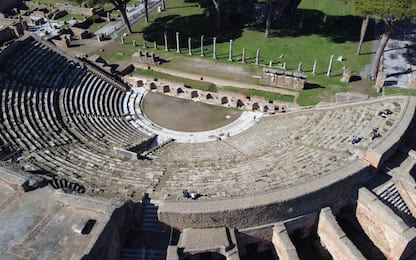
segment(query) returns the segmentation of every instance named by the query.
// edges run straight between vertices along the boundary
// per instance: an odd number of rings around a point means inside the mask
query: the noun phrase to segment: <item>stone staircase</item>
[[[406,204],[400,195],[394,184],[393,180],[388,180],[384,185],[380,186],[373,190],[380,199],[382,201],[389,207],[399,216],[400,216],[407,225],[412,226],[416,226],[416,220],[413,216]]]
[[[150,198],[146,198],[143,202],[144,203],[142,211],[141,221],[140,228],[139,228],[141,232],[158,232],[158,233],[162,232],[166,232],[167,231],[163,229],[158,220],[157,214],[158,206],[158,201],[152,200]]]
[[[149,249],[145,247],[143,247],[139,249],[123,249],[121,256],[121,259],[124,260],[165,260],[166,258],[166,250]]]
[[[143,201],[143,205],[140,225],[138,230],[140,233],[140,239],[138,243],[132,247],[122,249],[120,259],[125,260],[139,259],[140,260],[159,260],[166,259],[166,255],[167,253],[166,248],[160,247],[161,241],[157,240],[162,239],[170,234],[168,229],[163,227],[161,223],[158,220],[157,215],[158,205],[158,201],[145,198]]]

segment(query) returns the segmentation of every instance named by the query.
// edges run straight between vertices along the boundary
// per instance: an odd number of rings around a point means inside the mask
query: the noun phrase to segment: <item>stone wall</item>
[[[267,69],[263,69],[264,74],[262,80],[263,83],[280,87],[288,88],[297,90],[301,90],[304,89],[305,84],[306,80],[306,76],[300,73],[295,73],[279,71]]]
[[[330,253],[334,259],[366,259],[350,240],[343,231],[338,224],[330,208],[327,207],[321,210],[321,212],[319,216],[319,220],[317,232],[320,238],[321,242]]]
[[[130,201],[127,201],[122,205],[118,208],[114,210],[105,227],[99,236],[94,242],[88,253],[82,259],[119,259],[121,251],[124,245],[127,235],[131,228],[139,224],[141,204],[137,204]]]
[[[16,38],[18,37],[15,34],[14,30],[13,30],[9,27],[7,27],[0,30],[0,45],[1,45],[6,42]]]
[[[21,3],[21,0],[0,0],[0,13],[2,13],[12,8],[18,7]]]
[[[221,200],[175,202],[173,201],[164,201],[160,203],[158,214],[159,220],[178,229],[189,228],[202,228],[227,226],[239,228],[243,228],[261,225],[280,221],[318,211],[323,207],[334,205],[339,205],[348,204],[352,196],[356,196],[359,187],[364,181],[369,174],[369,169],[367,164],[359,160],[355,160],[342,168],[323,176],[319,179],[312,180],[304,183],[295,184],[289,188],[245,197],[225,199]]]
[[[283,223],[280,223],[275,225],[273,229],[273,235],[272,242],[279,257],[279,259],[286,260],[295,260],[299,259],[295,246],[293,244]]]
[[[74,6],[70,4],[58,3],[53,4],[53,9],[61,10],[62,11],[66,11],[67,13],[84,15],[87,16],[91,16],[95,13],[93,8],[87,8],[76,6]],[[30,9],[43,8],[49,8],[52,6],[49,6],[41,4],[31,1],[26,1],[25,3]],[[1,1],[10,1],[8,0],[0,0]]]
[[[367,235],[373,242],[383,253],[388,259],[404,259],[412,253],[416,248],[416,229],[408,226],[389,208],[380,201],[372,192],[365,188],[361,188],[359,191],[356,212],[356,218]]]
[[[19,50],[22,45],[24,45],[26,40],[28,41],[31,39],[26,38],[24,39],[18,40],[14,42],[15,43],[11,45],[2,51],[2,55],[0,55],[0,65],[5,63],[5,62],[9,57],[14,55],[15,52]]]
[[[1,45],[6,42],[19,37],[24,34],[24,32],[25,24],[23,24],[19,22],[13,22],[12,24],[2,29],[0,29],[0,45]]]
[[[278,112],[282,110],[286,110],[290,107],[294,107],[296,104],[282,101],[273,101],[271,102],[261,97],[254,96],[248,97],[247,95],[240,93],[230,92],[219,90],[218,93],[189,88],[182,83],[164,80],[159,80],[155,81],[152,77],[139,76],[141,77],[133,76],[134,77],[126,76],[122,80],[136,87],[143,87],[151,91],[155,91],[173,96],[201,101],[200,102],[237,108],[244,110],[256,110],[271,113]],[[275,107],[279,107],[279,111],[275,111]]]

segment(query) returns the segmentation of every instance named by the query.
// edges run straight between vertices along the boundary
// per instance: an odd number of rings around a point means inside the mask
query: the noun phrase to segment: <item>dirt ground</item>
[[[161,94],[149,92],[145,97],[143,101],[143,108],[144,112],[155,124],[172,130],[194,132],[210,130],[224,126],[234,121],[241,115],[242,111],[219,106],[202,103],[180,98],[172,97]],[[229,119],[225,118],[228,114]]]

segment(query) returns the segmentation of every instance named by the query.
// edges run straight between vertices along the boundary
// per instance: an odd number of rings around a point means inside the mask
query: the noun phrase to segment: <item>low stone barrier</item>
[[[329,207],[328,207],[321,210],[319,217],[318,228],[317,232],[320,238],[321,242],[330,253],[334,259],[366,259],[350,240],[343,231],[338,224],[336,220]]]
[[[280,224],[276,224],[273,228],[273,233],[272,242],[277,253],[279,257],[279,259],[286,260],[295,260],[299,259],[295,246],[293,244],[283,223],[278,223]]]

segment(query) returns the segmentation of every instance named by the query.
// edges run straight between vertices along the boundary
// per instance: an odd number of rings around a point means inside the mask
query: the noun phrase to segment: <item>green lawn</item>
[[[87,29],[91,32],[95,32],[101,28],[108,24],[108,21],[103,21],[99,23],[92,23],[90,27]]]
[[[58,19],[58,20],[63,21],[68,21],[72,19],[73,18],[77,19],[78,20],[82,21],[84,20],[84,16],[79,14],[68,14],[64,16]]]
[[[304,64],[302,68],[306,73],[311,71],[314,60],[318,60],[318,73],[326,73],[329,61],[331,55],[344,57],[344,62],[334,62],[333,75],[340,75],[344,66],[348,67],[357,73],[370,61],[370,54],[355,56],[361,21],[360,17],[352,16],[350,6],[343,0],[321,0],[317,1],[307,0],[302,1],[297,11],[284,22],[275,23],[272,33],[273,37],[265,39],[262,26],[249,26],[240,22],[229,23],[223,22],[223,33],[217,33],[213,25],[214,16],[206,17],[204,13],[205,9],[197,7],[195,3],[184,2],[183,0],[169,0],[167,4],[167,11],[160,13],[153,12],[150,16],[151,24],[145,24],[143,20],[133,25],[134,34],[128,36],[125,41],[130,43],[134,39],[139,43],[148,42],[148,46],[152,46],[153,41],[157,41],[160,46],[164,45],[163,32],[167,30],[169,46],[173,55],[185,55],[175,53],[175,32],[179,32],[182,46],[187,48],[187,38],[192,36],[193,53],[199,53],[200,38],[201,34],[205,34],[205,50],[207,58],[212,56],[212,37],[218,37],[217,51],[220,62],[228,62],[229,39],[233,39],[233,55],[235,60],[240,59],[243,48],[246,48],[248,63],[254,63],[256,50],[260,48],[260,62],[267,65],[271,59],[275,65],[286,63],[289,70],[296,70],[300,61]],[[305,24],[301,30],[298,26],[302,16]],[[322,17],[327,14],[327,22],[322,24]],[[368,52],[370,47],[366,45],[363,53]],[[123,49],[133,48],[129,45],[123,45]],[[183,47],[183,53],[187,54],[187,49]]]
[[[75,0],[33,0],[35,1],[31,1],[33,2],[46,5],[54,5],[56,3],[69,3],[73,5],[79,6],[79,3]]]
[[[416,89],[406,89],[394,87],[385,87],[384,89],[384,93],[388,95],[405,95],[416,96]]]
[[[355,55],[361,23],[361,18],[353,15],[348,1],[342,0],[303,0],[296,11],[284,20],[274,24],[272,30],[272,37],[265,39],[263,24],[245,24],[237,18],[232,21],[223,21],[221,34],[216,32],[214,15],[207,17],[205,13],[207,9],[199,8],[196,3],[183,0],[168,0],[166,12],[158,13],[153,11],[150,15],[150,22],[148,25],[142,20],[132,26],[134,33],[125,37],[125,45],[120,45],[120,38],[116,39],[117,46],[110,50],[99,54],[110,62],[115,62],[128,59],[138,49],[131,44],[134,38],[140,47],[145,40],[149,50],[169,59],[170,62],[160,65],[175,69],[182,68],[182,64],[188,59],[187,40],[190,36],[192,40],[192,51],[195,55],[200,53],[200,36],[204,33],[204,51],[206,55],[205,59],[212,60],[212,37],[217,37],[217,62],[242,66],[254,74],[260,74],[263,67],[268,66],[269,61],[273,61],[273,68],[281,70],[281,66],[285,62],[288,70],[295,72],[302,61],[302,70],[307,76],[307,82],[322,86],[308,91],[299,98],[307,104],[319,102],[320,98],[338,91],[348,91],[347,85],[339,81],[344,67],[350,68],[354,75],[358,75],[365,65],[370,63],[371,56],[370,52],[371,48],[370,44],[365,44],[361,55]],[[181,54],[175,52],[175,32],[180,32]],[[331,78],[326,77],[329,61],[331,54],[335,57],[333,64]],[[233,64],[228,59],[229,39],[233,39]],[[164,51],[163,31],[168,33],[169,52]],[[256,50],[260,48],[260,66],[254,65]],[[246,48],[246,56],[247,64],[240,63],[242,48]],[[311,73],[314,60],[317,60],[317,76]],[[259,84],[258,80],[245,77],[244,81]],[[220,72],[214,76],[228,78],[227,72]],[[153,49],[153,41],[158,43],[158,50]],[[216,14],[210,6],[207,10],[212,14]],[[335,60],[340,56],[344,57],[342,62]],[[299,23],[303,18],[303,27],[299,28]],[[325,15],[326,23],[322,22]],[[318,95],[315,101],[314,94]],[[367,35],[372,35],[371,30]],[[193,69],[186,68],[189,72]]]
[[[203,91],[218,92],[217,88],[214,84],[209,82],[192,80],[184,78],[178,77],[163,73],[151,70],[146,70],[138,69],[136,68],[134,72],[130,75],[139,75],[148,76],[152,77],[156,79],[163,79],[172,81],[182,83],[187,87],[198,89]]]

